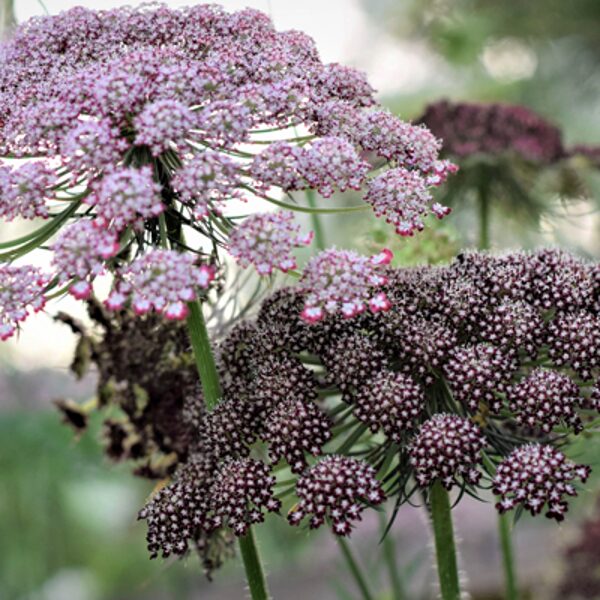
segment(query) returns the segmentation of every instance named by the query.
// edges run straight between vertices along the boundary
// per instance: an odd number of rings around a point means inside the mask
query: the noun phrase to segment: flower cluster
[[[0,265],[0,340],[5,340],[11,337],[17,329],[20,322],[27,318],[31,307],[35,312],[42,310],[46,301],[43,293],[49,278],[37,268],[30,266],[19,267],[10,265]]]
[[[229,199],[238,197],[240,193],[238,188],[240,181],[237,165],[231,158],[213,151],[207,150],[186,162],[175,174],[172,181],[172,185],[182,203],[192,209],[194,218],[201,219],[205,217],[213,210],[218,210],[221,203]]]
[[[388,223],[392,224],[399,235],[406,236],[412,236],[415,231],[420,231],[424,228],[423,217],[430,210],[440,219],[449,214],[450,209],[434,202],[430,208],[431,196],[427,188],[427,181],[417,172],[402,168],[392,169],[373,179],[369,183],[365,200],[373,205],[373,209],[376,215],[385,218]]]
[[[384,268],[378,289],[390,301],[386,311],[359,310],[350,320],[337,310],[323,312],[319,319],[307,319],[301,308],[312,305],[314,291],[301,280],[295,288],[279,290],[264,302],[256,320],[236,327],[221,345],[220,359],[227,397],[217,410],[219,429],[207,429],[210,439],[218,438],[219,452],[237,456],[248,456],[256,439],[266,444],[272,465],[284,458],[299,479],[294,490],[300,501],[287,517],[293,525],[307,517],[314,528],[329,519],[335,532],[345,535],[351,531],[351,522],[370,502],[365,496],[358,503],[344,495],[354,489],[343,465],[370,465],[376,472],[391,460],[387,476],[381,475],[385,494],[410,493],[410,480],[427,489],[438,480],[444,487],[469,486],[477,494],[486,455],[499,464],[510,454],[541,441],[553,450],[568,425],[578,434],[584,421],[582,412],[598,408],[597,391],[591,394],[571,373],[578,366],[569,356],[561,363],[552,349],[561,336],[566,347],[571,342],[573,329],[560,324],[574,315],[591,323],[598,313],[597,300],[600,290],[597,265],[556,250],[503,254],[465,253],[448,266],[405,269]],[[340,272],[322,270],[319,282],[330,282],[335,294],[350,285]],[[304,381],[302,361],[316,369],[311,382],[290,385],[290,381]],[[579,347],[586,349],[596,333],[592,326],[583,329]],[[346,441],[330,450],[336,430],[349,431]],[[338,476],[341,505],[330,485]],[[600,368],[589,363],[591,376],[600,380]],[[330,251],[314,260],[343,256]],[[320,406],[315,390],[329,401]],[[360,260],[356,271],[373,264]]]
[[[321,460],[307,471],[298,481],[296,489],[300,502],[288,516],[288,521],[293,525],[298,525],[306,516],[310,516],[309,525],[312,530],[324,524],[326,519],[330,519],[333,532],[341,536],[349,535],[352,529],[352,521],[359,520],[365,507],[365,502],[371,505],[378,505],[385,500],[383,489],[375,477],[375,469],[366,463],[349,457],[332,455]]]
[[[46,199],[53,194],[50,188],[58,182],[54,171],[40,161],[26,163],[16,168],[0,165],[0,217],[10,221],[18,217],[26,219],[32,219],[38,217],[47,218],[49,214]]]
[[[123,168],[111,172],[99,181],[96,192],[85,200],[95,207],[99,220],[105,225],[119,231],[130,225],[142,226],[144,219],[155,217],[163,212],[164,206],[159,195],[160,187],[154,182],[150,168],[137,169],[133,168]]]
[[[493,482],[493,490],[500,498],[496,508],[502,513],[521,505],[533,515],[540,514],[545,508],[547,517],[561,522],[569,508],[563,496],[577,496],[577,491],[573,482],[578,479],[584,484],[590,473],[590,467],[578,465],[565,457],[563,453],[550,445],[528,444],[514,450],[498,467]]]
[[[332,421],[313,403],[308,403],[304,400],[288,400],[280,403],[269,416],[265,426],[264,440],[269,443],[269,454],[274,462],[284,457],[293,472],[302,473],[307,466],[305,452],[317,456],[321,454],[323,446],[331,437]]]
[[[260,275],[270,275],[275,267],[285,272],[296,268],[296,261],[291,252],[293,248],[311,244],[313,233],[301,234],[299,225],[294,222],[294,214],[289,211],[280,211],[273,213],[259,213],[250,216],[236,229],[232,232],[229,242],[229,251],[243,267],[253,264]]]
[[[119,251],[119,246],[116,233],[99,226],[95,221],[87,220],[81,220],[64,229],[53,246],[53,262],[59,275],[59,281],[63,283],[72,279],[76,280],[69,288],[70,293],[77,299],[88,299],[92,291],[91,280],[102,273],[105,267],[105,261],[114,256]]]
[[[477,484],[481,476],[478,467],[481,463],[481,452],[485,445],[485,438],[479,427],[470,421],[453,414],[437,414],[424,423],[409,448],[410,461],[415,473],[416,480],[421,487],[427,487],[438,479],[446,489],[450,489],[462,479],[466,482],[473,485]]]
[[[500,348],[491,344],[481,343],[471,346],[457,347],[453,349],[448,361],[444,367],[444,374],[455,398],[473,412],[477,412],[482,402],[494,412],[498,412],[503,404],[497,394],[505,392],[505,385],[516,368],[516,362]]]
[[[583,399],[578,386],[568,375],[545,368],[537,368],[521,381],[509,389],[507,395],[510,409],[515,416],[516,422],[520,425],[525,425],[532,428],[539,427],[546,433],[551,432],[553,428],[563,422],[573,428],[576,433],[584,429],[576,409],[583,405]]]
[[[339,64],[322,64],[312,40],[299,32],[277,32],[267,15],[250,9],[230,14],[214,4],[174,10],[162,6],[93,11],[81,7],[23,24],[0,48],[0,155],[37,159],[18,168],[0,167],[0,217],[49,217],[48,202],[71,200],[71,218],[93,217],[95,223],[126,240],[139,257],[160,244],[202,254],[184,243],[185,233],[199,234],[215,248],[228,248],[244,267],[252,264],[265,276],[275,268],[289,270],[295,265],[290,248],[307,243],[311,236],[300,234],[287,213],[230,219],[222,203],[233,198],[282,204],[272,196],[310,188],[327,197],[337,191],[361,190],[372,167],[371,153],[383,158],[389,164],[376,164],[381,174],[370,184],[366,201],[404,235],[421,228],[428,211],[443,217],[447,209],[432,203],[430,189],[440,184],[455,167],[439,158],[440,143],[426,128],[409,124],[380,108],[363,73]],[[313,287],[315,303],[306,308],[310,320],[339,309],[349,316],[360,313],[367,302],[375,312],[389,307],[385,296],[365,291],[380,286],[381,278],[357,257],[344,256],[338,269],[352,268],[349,294],[328,283],[329,293],[319,294],[319,285],[308,276],[305,283]],[[75,294],[85,298],[82,269],[73,269]],[[89,243],[89,257],[78,257],[96,271],[97,244]],[[53,260],[60,280],[68,278],[64,256]],[[46,241],[41,232],[31,243]],[[384,169],[394,166],[388,178]]]
[[[152,310],[164,314],[168,319],[183,320],[187,314],[187,303],[197,298],[199,291],[208,288],[215,275],[214,270],[211,266],[195,264],[194,255],[180,253],[176,251],[156,249],[135,260],[129,265],[118,271],[116,285],[105,304],[112,310],[120,310],[130,297],[135,314],[142,315]]]
[[[324,251],[309,261],[300,280],[300,289],[307,293],[304,309],[302,313],[303,318],[309,322],[316,322],[322,319],[329,313],[341,312],[347,319],[366,311],[367,305],[373,313],[389,309],[390,305],[385,293],[373,291],[387,282],[385,275],[381,274],[382,268],[392,260],[392,253],[388,250],[384,250],[379,254],[368,258],[351,251],[330,249]]]
[[[354,399],[355,408],[354,413],[357,419],[367,424],[373,433],[382,430],[388,438],[400,444],[403,436],[414,429],[417,419],[422,415],[425,405],[425,397],[423,389],[410,376],[400,373],[382,371],[372,378],[368,385],[361,386]]]
[[[428,106],[424,114],[419,120],[436,136],[443,139],[443,148],[446,153],[459,157],[477,154],[500,154],[506,152],[512,152],[527,160],[542,163],[551,163],[563,157],[565,153],[562,143],[560,131],[541,117],[526,107],[517,105],[461,103],[452,103],[445,100]]]

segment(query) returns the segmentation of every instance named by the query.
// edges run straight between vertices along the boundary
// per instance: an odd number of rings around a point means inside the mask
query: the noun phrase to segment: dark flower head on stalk
[[[451,489],[455,485],[463,480],[472,485],[476,485],[482,476],[478,468],[481,463],[481,452],[485,446],[485,438],[479,427],[467,419],[451,414],[436,414],[422,425],[408,450],[411,464],[414,470],[416,480],[421,487],[426,488],[438,479],[446,489]]]
[[[478,154],[496,155],[508,152],[516,153],[527,160],[543,163],[551,163],[565,156],[560,130],[529,109],[521,105],[473,103],[460,102],[456,103],[443,100],[429,105],[418,121],[423,124],[436,136],[442,139],[444,151],[448,154],[458,157],[472,156]]]
[[[438,158],[440,144],[426,128],[406,123],[381,108],[363,74],[345,66],[322,63],[311,38],[295,31],[277,32],[266,15],[251,9],[229,14],[217,5],[202,5],[176,10],[160,5],[97,11],[80,8],[26,22],[0,48],[0,215],[6,219],[43,217],[51,221],[24,241],[14,240],[2,257],[12,261],[48,241],[54,255],[47,288],[58,286],[79,298],[91,297],[94,279],[106,272],[115,274],[115,284],[106,306],[115,311],[130,303],[138,314],[154,311],[176,321],[186,317],[186,303],[207,293],[225,249],[244,267],[252,265],[260,275],[295,269],[294,249],[311,243],[311,233],[301,232],[290,211],[267,213],[269,205],[305,210],[291,194],[312,189],[326,198],[336,191],[369,189],[365,199],[403,235],[422,228],[425,215],[445,216],[446,209],[434,203],[430,193],[455,167]],[[310,292],[303,314],[309,322],[338,311],[350,318],[368,308],[375,312],[389,309],[389,301],[379,289],[385,280],[378,269],[391,259],[387,252],[370,259],[331,249],[311,263],[302,283]],[[11,334],[24,315],[3,310],[3,338]],[[375,173],[367,158],[375,154],[388,164]],[[247,201],[249,217],[240,217],[234,204]],[[41,306],[45,289],[42,285],[35,302]],[[64,228],[56,242],[50,239]]]
[[[569,508],[564,496],[577,496],[577,491],[574,483],[577,479],[584,484],[590,473],[590,467],[577,464],[566,458],[564,454],[552,446],[537,444],[528,444],[515,449],[498,467],[493,483],[493,492],[501,497],[496,507],[502,513],[521,505],[534,516],[546,509],[546,516],[560,522]]]

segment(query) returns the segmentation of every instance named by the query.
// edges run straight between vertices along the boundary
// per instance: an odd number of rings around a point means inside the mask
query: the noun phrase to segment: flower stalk
[[[369,588],[366,578],[362,572],[360,567],[356,559],[353,554],[349,545],[345,538],[341,537],[336,537],[341,550],[342,554],[360,592],[363,600],[374,600],[374,597]]]
[[[437,480],[430,489],[430,506],[435,545],[438,575],[442,600],[460,600],[460,591],[457,561],[449,495],[447,491]]]
[[[204,395],[205,403],[208,410],[212,410],[217,406],[220,396],[220,389],[219,378],[201,305],[197,300],[188,304],[189,312],[187,319],[188,330]],[[239,546],[244,565],[248,585],[252,600],[268,600],[269,594],[266,579],[252,528],[249,528],[247,533],[239,539]]]

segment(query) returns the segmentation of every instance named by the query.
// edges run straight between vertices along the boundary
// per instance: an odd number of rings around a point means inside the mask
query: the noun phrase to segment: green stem
[[[498,514],[498,526],[502,555],[505,580],[505,591],[507,600],[518,600],[517,584],[514,566],[514,560],[512,547],[510,515],[506,514]]]
[[[385,561],[389,576],[392,592],[392,600],[407,600],[407,595],[401,578],[396,560],[396,550],[391,531],[384,535],[382,542],[383,550],[383,556]],[[385,533],[387,525],[386,512],[379,512],[380,520],[381,533]]]
[[[478,246],[480,250],[486,250],[490,248],[490,206],[487,182],[481,182],[478,191],[479,217],[479,242]]]
[[[362,573],[359,565],[353,555],[349,545],[343,537],[336,536],[336,538],[340,547],[345,560],[352,575],[362,595],[363,600],[373,600],[374,598],[369,589],[366,579]]]
[[[252,600],[269,600],[269,594],[266,580],[257,547],[253,530],[251,527],[243,537],[239,538],[239,546],[245,568],[248,585],[251,593]]]
[[[201,305],[198,301],[188,303],[189,311],[187,324],[205,399],[205,403],[209,411],[214,409],[218,404],[220,396],[220,387],[218,374]],[[253,600],[268,600],[269,596],[266,580],[252,529],[250,528],[245,536],[239,538],[239,546],[245,568],[248,586]]]
[[[318,250],[325,250],[325,241],[323,227],[319,215],[312,212],[310,217],[313,230],[314,230],[315,240],[316,246]],[[306,193],[307,200],[310,207],[314,209],[317,208],[315,190],[309,189]]]
[[[187,320],[187,325],[204,395],[204,400],[209,412],[217,406],[220,396],[220,387],[218,375],[214,358],[211,348],[206,324],[202,310],[201,305],[198,301],[193,301],[188,304],[189,312]]]
[[[434,537],[441,597],[444,600],[460,600],[460,592],[457,562],[450,503],[448,492],[437,480],[430,489],[430,505]]]

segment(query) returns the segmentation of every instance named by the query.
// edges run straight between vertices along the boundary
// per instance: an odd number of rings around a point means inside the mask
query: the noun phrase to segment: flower
[[[109,119],[88,120],[80,122],[65,135],[61,143],[61,152],[64,162],[74,174],[87,175],[96,173],[105,169],[110,169],[119,163],[128,145],[125,139],[119,137],[119,130],[113,126]]]
[[[584,403],[577,384],[568,375],[544,368],[536,368],[526,377],[517,384],[508,388],[507,393],[509,407],[515,416],[516,423],[530,427],[540,427],[543,432],[548,433],[556,426],[563,422],[572,427],[576,434],[584,428],[581,421],[575,410]]]
[[[335,190],[344,191],[348,189],[360,190],[369,169],[369,164],[360,158],[352,144],[342,138],[330,137],[324,137],[315,141],[299,155],[298,168],[301,175],[307,183],[307,187],[317,189],[322,196],[327,197],[331,196]]]
[[[309,525],[312,530],[324,524],[326,518],[330,520],[333,533],[340,536],[349,535],[352,529],[352,521],[360,520],[366,504],[373,505],[381,504],[385,499],[381,484],[376,480],[374,468],[364,461],[342,456],[332,455],[324,458],[308,469],[296,484],[296,494],[301,499],[288,515],[288,521],[293,525],[298,525],[306,516],[310,516]]]
[[[373,313],[390,309],[390,304],[384,292],[375,292],[374,288],[380,287],[386,283],[386,277],[380,273],[382,267],[390,263],[393,256],[389,250],[385,249],[379,254],[368,258],[351,251],[332,249],[328,249],[313,257],[306,266],[299,284],[299,289],[306,294],[305,305],[302,316],[307,322],[317,322],[329,314],[340,312],[346,318],[351,318],[363,312],[368,306]]]
[[[179,320],[186,318],[188,311],[186,303],[194,300],[200,290],[207,289],[215,275],[213,267],[206,265],[197,265],[193,255],[170,250],[156,249],[136,259],[129,265],[119,270],[115,286],[106,302],[107,307],[113,310],[120,310],[130,296],[134,310],[139,316],[153,310],[165,315],[169,319]]]
[[[41,161],[35,161],[26,163],[15,168],[0,165],[0,217],[10,221],[18,217],[26,219],[32,219],[38,217],[47,218],[49,215],[46,200],[51,195],[50,188],[58,182],[54,171]]]
[[[116,255],[119,249],[118,239],[115,232],[104,229],[91,220],[80,220],[70,225],[64,229],[52,247],[53,251],[53,265],[58,273],[59,281],[63,283],[71,279],[78,280],[71,285],[69,290],[72,295],[79,299],[85,299],[90,296],[92,289],[90,280],[101,274],[105,266],[105,261]]]
[[[592,470],[588,466],[578,465],[566,458],[564,454],[550,445],[534,444],[527,444],[514,449],[510,455],[499,464],[493,482],[493,492],[500,497],[496,507],[499,512],[503,513],[520,505],[534,516],[541,513],[546,506],[546,516],[561,522],[569,508],[564,496],[577,496],[577,491],[573,483],[577,478],[584,484]]]
[[[451,354],[450,358],[444,366],[444,374],[455,398],[464,405],[472,412],[476,412],[479,408],[480,403],[487,405],[492,412],[498,413],[503,403],[497,394],[505,391],[508,381],[516,369],[517,363],[512,356],[494,345],[483,343],[471,346],[456,347]]]
[[[305,234],[300,234],[300,226],[294,222],[294,214],[290,211],[279,211],[272,213],[259,213],[249,216],[230,234],[228,252],[236,258],[239,264],[244,267],[253,264],[260,275],[270,275],[275,268],[285,272],[296,268],[296,261],[291,252],[293,248],[308,245],[312,242],[313,233]]]
[[[129,225],[141,225],[144,219],[156,217],[163,212],[164,207],[159,194],[161,188],[153,181],[151,169],[146,167],[139,169],[128,167],[123,167],[107,174],[99,181],[94,194],[86,198],[86,203],[93,205],[99,217],[99,222],[120,231],[124,229]]]
[[[135,141],[136,145],[145,145],[149,146],[153,155],[157,156],[174,146],[181,149],[184,145],[189,131],[194,125],[194,113],[184,104],[176,100],[165,99],[144,105],[143,110],[134,118],[134,125],[136,132]]]
[[[500,154],[506,152],[512,152],[527,160],[545,163],[551,163],[562,157],[565,152],[562,144],[560,131],[531,110],[523,106],[503,104],[452,103],[445,100],[427,106],[424,114],[418,121],[423,124],[436,136],[443,140],[443,150],[449,154],[461,157],[477,154]]]
[[[425,227],[422,218],[430,212],[441,218],[450,213],[450,209],[434,202],[427,188],[427,182],[418,172],[399,167],[389,170],[369,181],[367,193],[364,200],[372,204],[376,217],[384,217],[388,223],[392,224],[399,235],[406,236],[412,236],[415,231],[420,231]]]
[[[239,197],[240,193],[238,188],[240,181],[237,164],[227,156],[209,150],[196,155],[184,162],[182,167],[176,171],[171,183],[181,202],[190,207],[196,220],[208,216],[211,210],[216,210],[220,203],[228,199]]]
[[[354,398],[354,415],[361,421],[368,425],[373,433],[382,429],[388,439],[401,443],[403,436],[415,428],[417,419],[421,416],[425,407],[425,396],[423,390],[410,376],[390,371],[382,371],[363,384],[358,390]]]
[[[18,328],[18,324],[27,318],[31,309],[37,312],[43,309],[46,301],[44,294],[49,278],[39,269],[30,265],[18,267],[2,263],[0,267],[0,340],[4,341],[12,336]]]
[[[255,459],[245,458],[231,461],[226,461],[215,475],[215,481],[208,494],[213,513],[210,524],[212,529],[226,525],[238,536],[245,535],[250,525],[264,521],[263,509],[272,512],[278,512],[282,503],[274,497],[273,490],[275,479],[270,473],[269,466]]]
[[[409,448],[409,457],[410,463],[414,470],[417,483],[422,487],[427,487],[437,480],[448,490],[458,483],[460,477],[470,484],[478,484],[481,474],[477,468],[481,463],[481,452],[485,446],[485,439],[479,427],[467,419],[451,414],[436,414],[422,425]]]
[[[560,314],[548,324],[547,340],[549,357],[556,366],[569,366],[579,374],[581,378],[587,380],[592,379],[594,372],[600,364],[600,317],[585,311],[578,311]]]
[[[308,400],[283,400],[269,415],[265,424],[264,440],[269,443],[269,456],[275,463],[283,457],[288,463],[293,473],[302,473],[307,466],[305,455],[307,453],[317,456],[321,454],[323,445],[331,438],[331,431],[332,423],[328,416],[324,413],[313,403]]]

